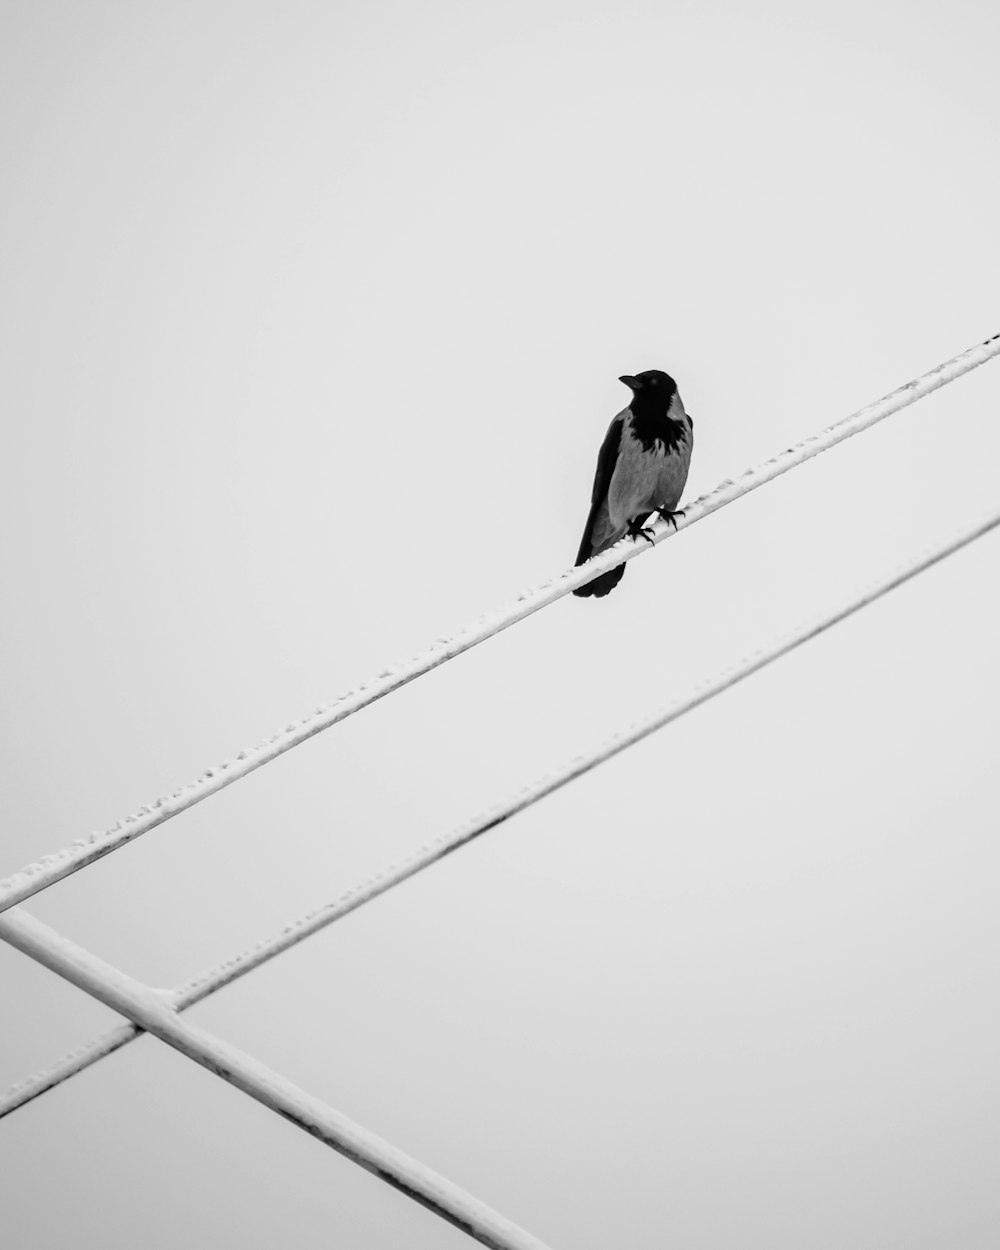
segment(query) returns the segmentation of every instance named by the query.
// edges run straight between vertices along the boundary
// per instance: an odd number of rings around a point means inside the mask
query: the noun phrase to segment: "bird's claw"
[[[685,510],[678,510],[672,511],[668,509],[656,509],[660,518],[671,523],[676,531],[678,527],[676,518],[685,516]]]
[[[634,539],[640,537],[644,538],[650,545],[654,545],[653,530],[649,527],[641,525],[635,521],[630,521],[628,529],[628,535]]]

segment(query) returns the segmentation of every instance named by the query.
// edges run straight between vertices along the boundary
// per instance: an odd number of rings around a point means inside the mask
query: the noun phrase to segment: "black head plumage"
[[[677,395],[677,387],[673,378],[661,370],[648,370],[636,375],[625,375],[618,379],[629,386],[633,393],[629,406],[632,414],[632,432],[641,442],[646,450],[651,450],[659,440],[667,453],[675,450],[684,435],[684,425],[677,417],[674,410],[674,400]]]
[[[672,377],[663,371],[654,369],[644,371],[635,375],[623,375],[618,379],[632,389],[633,393],[651,397],[655,396],[657,400],[668,403],[676,389],[676,383]]]

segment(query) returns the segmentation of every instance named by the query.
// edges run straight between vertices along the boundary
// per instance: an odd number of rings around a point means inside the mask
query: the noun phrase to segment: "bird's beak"
[[[623,383],[629,387],[634,391],[638,389],[641,384],[635,376],[629,375],[623,375],[618,379]]]

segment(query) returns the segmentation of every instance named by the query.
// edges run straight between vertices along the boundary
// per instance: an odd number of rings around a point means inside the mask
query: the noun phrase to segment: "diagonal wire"
[[[239,1049],[201,1027],[180,1018],[162,995],[118,970],[19,908],[0,917],[0,935],[26,954],[119,1013],[142,1025],[144,1029],[370,1172],[492,1250],[547,1250],[541,1241],[470,1194]]]
[[[262,742],[202,774],[200,778],[145,807],[105,831],[95,832],[0,881],[0,912],[117,849],[380,698],[464,652],[564,596],[601,573],[641,554],[648,544],[627,538],[588,562],[585,567],[571,569],[450,636],[441,639],[408,662],[386,669],[374,678]],[[676,527],[660,520],[651,530],[654,544],[872,425],[1000,354],[1000,333],[972,347],[876,401],[744,473],[736,480],[727,480],[688,506]]]
[[[176,990],[164,992],[174,1008],[181,1012],[421,871],[550,794],[840,622],[958,550],[1000,526],[1000,509],[917,555],[845,603],[825,611],[711,677],[682,696],[675,697],[653,715],[621,731],[590,752],[581,755],[497,805],[420,848],[398,863],[382,870],[335,899],[286,924],[278,933],[190,980]],[[28,1102],[138,1036],[141,1030],[133,1025],[119,1027],[67,1056],[54,1066],[11,1088],[0,1102],[0,1118]]]

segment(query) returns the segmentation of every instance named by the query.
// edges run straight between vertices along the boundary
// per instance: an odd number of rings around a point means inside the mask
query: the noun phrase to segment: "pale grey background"
[[[674,372],[698,427],[689,498],[998,330],[997,10],[994,4],[314,3],[31,3],[2,5],[2,374],[4,873],[132,810],[567,564],[576,549],[604,426],[627,396],[616,375],[656,366]],[[1000,546],[995,536],[191,1013],[562,1248],[995,1247],[1000,1236],[997,771]],[[56,927],[152,985],[174,985],[553,766],[998,501],[1000,366],[992,364],[640,559],[608,601],[563,601],[31,902]],[[0,1124],[4,1244],[18,1250],[320,1246],[459,1248],[462,1235],[148,1038]],[[3,946],[0,1083],[17,1080],[103,1028],[114,1016]]]

